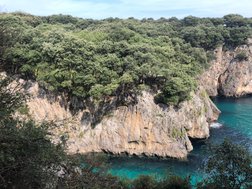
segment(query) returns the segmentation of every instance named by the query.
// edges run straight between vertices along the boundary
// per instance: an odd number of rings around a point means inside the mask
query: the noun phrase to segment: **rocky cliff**
[[[248,44],[238,47],[232,51],[224,51],[221,46],[215,50],[216,60],[212,61],[209,69],[204,73],[202,75],[200,80],[202,81],[201,83],[207,91],[210,96],[218,96],[216,95],[237,97],[249,94],[252,94],[252,39],[248,39]],[[240,54],[244,57],[239,58]]]
[[[29,113],[32,118],[38,122],[47,121],[53,121],[57,127],[52,131],[56,136],[52,139],[57,141],[59,137],[68,137],[67,143],[69,153],[106,152],[117,154],[125,153],[139,155],[184,158],[193,148],[189,138],[205,138],[209,137],[209,127],[210,123],[216,120],[220,112],[211,101],[207,95],[214,96],[218,94],[228,96],[239,96],[252,93],[252,40],[248,40],[248,45],[241,46],[232,51],[224,51],[220,46],[215,52],[216,60],[212,61],[210,68],[200,77],[201,84],[205,87],[198,87],[197,91],[191,94],[191,99],[180,104],[179,107],[168,106],[154,103],[154,97],[152,93],[144,91],[137,98],[137,103],[133,105],[123,106],[116,107],[113,102],[107,105],[113,108],[103,109],[107,113],[100,120],[96,121],[95,128],[93,124],[95,117],[92,110],[84,106],[83,103],[76,100],[75,106],[80,106],[82,110],[73,113],[70,109],[69,103],[61,96],[53,94],[49,94],[38,86],[37,82],[24,81],[20,80],[24,85],[24,89],[30,96],[27,104],[29,108]],[[241,53],[247,55],[241,59],[236,57]]]
[[[191,100],[184,102],[178,107],[170,107],[163,105],[158,105],[154,103],[153,96],[150,92],[143,91],[138,97],[137,104],[128,106],[120,106],[107,113],[100,122],[93,127],[91,122],[92,116],[89,109],[82,110],[73,115],[65,104],[61,96],[48,96],[46,92],[39,88],[38,84],[33,82],[25,82],[25,91],[30,94],[30,100],[27,102],[31,117],[38,121],[54,121],[57,126],[53,131],[56,137],[54,139],[55,141],[58,137],[63,136],[68,138],[67,143],[69,153],[101,152],[102,151],[117,154],[123,153],[139,155],[168,157],[185,158],[193,148],[189,138],[205,138],[209,137],[209,124],[217,119],[220,112],[211,101],[203,88],[199,88],[196,93],[192,93]]]

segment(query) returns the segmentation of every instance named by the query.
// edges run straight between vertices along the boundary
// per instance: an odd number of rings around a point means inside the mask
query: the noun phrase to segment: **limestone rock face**
[[[237,97],[245,95],[250,94],[252,93],[252,57],[248,55],[248,60],[239,61],[235,59],[231,61],[228,67],[224,73],[220,75],[219,80],[219,93],[220,95],[229,96],[233,96]],[[242,50],[244,51],[248,54],[252,55],[252,51],[249,51],[249,50],[248,46],[244,46]]]
[[[233,58],[233,54],[231,53],[225,53],[222,48],[223,47],[220,47],[216,49],[214,53],[217,59],[209,63],[211,64],[210,68],[208,69],[201,75],[200,80],[201,83],[204,87],[209,95],[210,96],[216,96],[218,95],[219,79],[220,75],[224,73],[228,66],[230,62]]]
[[[68,136],[67,144],[69,153],[75,153],[100,152],[104,151],[109,153],[118,154],[122,153],[140,155],[167,157],[186,158],[187,154],[193,149],[189,137],[196,138],[205,138],[209,137],[209,124],[217,119],[220,112],[211,101],[203,88],[199,88],[195,95],[193,92],[191,100],[181,103],[179,107],[169,107],[165,105],[158,105],[154,103],[154,98],[152,94],[145,91],[138,97],[138,101],[135,105],[127,106],[121,106],[116,108],[112,111],[107,113],[99,123],[92,127],[90,110],[85,109],[73,115],[70,112],[63,99],[59,96],[51,98],[44,94],[43,90],[40,90],[37,83],[30,83],[26,90],[31,96],[27,103],[29,107],[31,117],[38,121],[54,121],[58,126],[52,132],[57,136],[54,140],[60,136]]]
[[[211,66],[206,72],[202,74],[201,79],[201,83],[207,91],[210,96],[215,96],[219,95],[237,97],[249,94],[252,94],[252,41],[250,38],[248,41],[248,45],[244,45],[237,48],[233,51],[223,51],[221,47],[215,50],[216,60],[211,62]],[[238,54],[242,52],[247,55],[247,60],[241,60],[241,61],[236,58]]]

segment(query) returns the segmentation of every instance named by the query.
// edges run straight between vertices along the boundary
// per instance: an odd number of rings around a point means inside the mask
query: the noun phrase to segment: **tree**
[[[249,27],[243,26],[244,27],[240,27],[228,28],[229,36],[228,35],[225,39],[225,45],[230,48],[230,47],[234,49],[236,47],[240,45],[246,44],[247,41],[246,41],[249,36],[250,36],[251,30]]]
[[[186,26],[195,26],[199,24],[201,20],[200,19],[200,18],[193,16],[189,16],[185,17],[182,21],[182,23]]]
[[[140,176],[136,179],[134,180],[132,184],[134,186],[131,188],[136,189],[156,189],[158,188],[158,184],[157,180],[154,180],[156,179],[150,176],[142,175]]]
[[[177,105],[181,102],[190,98],[190,93],[194,88],[195,87],[192,78],[185,74],[182,75],[184,76],[178,77],[174,77],[167,81],[163,87],[162,90],[163,92],[158,94],[155,98],[156,103],[162,103],[172,105]]]
[[[211,50],[215,49],[218,45],[221,45],[224,41],[223,32],[223,28],[219,27],[211,26],[203,26],[199,25],[201,26],[191,27],[185,27],[182,31],[182,37],[193,46],[196,47],[201,47],[205,49],[206,50]]]
[[[56,24],[56,23],[67,24],[75,24],[77,23],[79,19],[70,15],[65,15],[60,14],[56,15],[53,15],[42,18],[45,20],[49,23]]]
[[[106,161],[106,157],[102,154],[91,154],[84,155],[78,154],[68,157],[66,164],[64,167],[64,172],[59,179],[57,184],[57,188],[76,189],[80,188],[87,189],[104,189],[102,188],[111,189],[129,189],[129,182],[125,181],[126,182],[122,181],[116,177],[111,175],[106,172],[108,167]]]
[[[165,179],[158,184],[162,186],[158,187],[161,189],[191,189],[192,187],[190,182],[190,178],[189,176],[185,178],[182,178],[178,176],[171,176],[166,179]]]
[[[36,125],[34,122],[30,121],[28,122],[12,122],[5,122],[5,124],[0,126],[0,178],[1,176],[0,185],[3,188],[8,188],[12,187],[21,188],[44,188],[49,185],[54,183],[57,178],[56,174],[61,168],[61,164],[64,159],[64,153],[63,148],[59,145],[54,145],[50,140],[48,136],[48,125]]]
[[[198,188],[227,188],[231,189],[250,188],[252,187],[252,158],[249,151],[238,145],[234,144],[227,140],[226,139],[223,143],[217,146],[213,147],[212,151],[213,155],[209,159],[206,165],[206,170],[207,176],[205,180],[199,184]]]
[[[176,104],[188,99],[190,92],[195,89],[196,78],[207,65],[206,51],[210,51],[223,44],[227,47],[234,48],[238,45],[244,44],[251,31],[249,24],[241,24],[250,20],[236,15],[228,15],[224,18],[217,19],[201,18],[190,16],[180,20],[175,18],[167,19],[161,18],[160,20],[146,19],[141,21],[136,19],[122,19],[88,20],[65,15],[55,15],[47,17],[39,17],[21,13],[13,13],[11,14],[2,14],[0,18],[0,61],[2,69],[11,74],[17,74],[24,79],[36,80],[39,84],[47,90],[62,94],[69,99],[77,98],[83,102],[96,98],[102,101],[106,99],[126,99],[130,96],[136,96],[137,90],[141,84],[148,85],[154,93],[161,92],[157,96],[160,102],[168,104]]]
[[[240,15],[236,14],[228,14],[230,15],[226,15],[222,18],[224,19],[224,23],[225,23],[227,27],[239,27],[248,25],[249,22],[247,21],[249,20]]]
[[[0,75],[0,117],[0,123],[2,123],[7,119],[11,119],[12,114],[20,107],[21,107],[24,101],[24,96],[20,91],[20,86],[18,85],[14,85],[12,88],[8,87],[13,81],[14,80],[10,78],[2,75]]]
[[[60,168],[61,163],[64,159],[64,152],[61,144],[55,145],[50,141],[48,129],[49,125],[45,124],[38,125],[31,121],[21,121],[12,116],[20,106],[21,107],[24,101],[24,96],[20,92],[18,87],[10,86],[11,79],[5,78],[6,79],[0,78],[0,156],[0,188],[44,188],[54,182],[57,178],[56,173]]]
[[[51,142],[50,138],[51,134],[49,130],[54,125],[45,123],[39,125],[31,120],[27,121],[23,121],[19,120],[13,116],[17,109],[23,105],[24,101],[24,97],[18,87],[12,86],[11,88],[10,85],[13,80],[6,77],[4,78],[6,79],[0,78],[0,161],[0,188],[18,188],[22,189],[43,188],[96,188],[108,188],[119,189],[128,187],[124,183],[120,181],[115,177],[107,175],[106,167],[104,165],[104,158],[97,156],[69,156],[65,153],[63,143],[55,144]],[[84,164],[87,166],[79,166]]]
[[[15,16],[6,14],[0,14],[0,69],[6,68],[4,69],[10,69],[10,65],[7,65],[4,56],[6,51],[16,43],[20,38],[24,29],[25,25],[22,21],[22,20]]]
[[[173,176],[168,176],[163,179],[157,179],[151,176],[143,175],[141,175],[131,183],[131,187],[129,188],[136,189],[191,189],[192,187],[190,183],[190,177],[182,178],[181,177],[172,175]]]

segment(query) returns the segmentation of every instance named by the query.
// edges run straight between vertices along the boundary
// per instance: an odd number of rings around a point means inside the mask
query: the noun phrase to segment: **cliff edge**
[[[69,153],[106,152],[117,154],[125,153],[128,154],[165,157],[186,158],[187,155],[193,148],[189,138],[205,138],[209,137],[209,127],[210,123],[216,120],[220,112],[211,101],[203,88],[199,87],[196,93],[191,94],[191,99],[180,104],[179,107],[168,106],[154,103],[154,97],[150,92],[144,91],[139,95],[135,105],[117,107],[105,115],[102,120],[92,127],[92,116],[89,109],[84,109],[73,115],[60,96],[48,97],[45,91],[39,88],[38,84],[34,82],[27,82],[25,90],[30,96],[29,100],[27,103],[30,112],[30,116],[35,120],[39,122],[46,121],[51,121],[55,122],[57,126],[53,131],[55,135],[54,141],[63,136],[68,138],[67,143]]]
[[[252,39],[248,39],[247,45],[243,45],[238,47],[232,51],[224,51],[221,47],[217,48],[215,52],[216,60],[212,61],[210,68],[206,72],[202,74],[201,79],[201,83],[204,87],[210,96],[217,96],[217,95],[229,97],[238,97],[250,94],[252,94]]]

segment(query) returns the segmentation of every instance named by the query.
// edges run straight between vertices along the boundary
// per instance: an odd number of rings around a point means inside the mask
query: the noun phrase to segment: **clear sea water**
[[[209,139],[205,140],[197,141],[193,141],[194,149],[190,154],[187,161],[181,161],[173,159],[167,159],[149,158],[127,157],[110,157],[109,160],[110,167],[109,172],[113,175],[118,176],[122,178],[133,179],[137,178],[140,175],[152,175],[157,178],[161,178],[168,174],[173,174],[185,177],[186,176],[190,175],[192,183],[195,183],[201,180],[204,175],[203,171],[203,167],[204,163],[208,157],[209,153],[206,147],[207,143],[216,144],[221,143],[225,138],[229,138],[233,142],[237,143],[246,147],[252,154],[252,97],[246,97],[238,99],[217,98],[213,101],[222,112],[218,120],[219,123],[223,124],[223,126],[219,128],[212,128],[210,132],[211,135]]]

